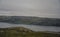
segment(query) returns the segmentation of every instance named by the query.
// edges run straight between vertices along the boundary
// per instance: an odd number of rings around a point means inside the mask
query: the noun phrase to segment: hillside
[[[22,27],[11,27],[7,28],[0,28],[0,37],[60,37],[60,34],[51,33],[41,32],[36,32],[26,28]]]
[[[36,25],[49,26],[60,26],[60,18],[48,18],[38,17],[26,16],[0,16],[0,22],[3,22],[15,24],[25,24],[29,25],[27,24],[32,25]]]

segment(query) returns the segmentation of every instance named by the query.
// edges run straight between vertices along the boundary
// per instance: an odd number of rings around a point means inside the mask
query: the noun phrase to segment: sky
[[[6,16],[32,16],[43,17],[56,18],[60,18],[60,0],[0,0],[0,17],[1,15]]]

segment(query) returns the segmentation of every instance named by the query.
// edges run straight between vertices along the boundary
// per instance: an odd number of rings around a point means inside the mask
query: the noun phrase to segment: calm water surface
[[[34,31],[49,31],[60,32],[60,27],[50,26],[42,26],[30,25],[18,24],[14,24],[4,23],[0,23],[0,28],[12,27],[23,27],[28,28]]]

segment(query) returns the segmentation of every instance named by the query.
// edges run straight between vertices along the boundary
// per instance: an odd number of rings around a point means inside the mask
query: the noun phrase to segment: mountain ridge
[[[25,24],[29,25],[27,24],[32,25],[36,25],[49,26],[59,26],[60,28],[60,18],[49,18],[39,17],[27,16],[0,16],[0,22],[3,22],[15,24]]]

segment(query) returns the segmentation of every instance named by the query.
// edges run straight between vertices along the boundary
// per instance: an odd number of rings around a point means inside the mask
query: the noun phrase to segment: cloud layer
[[[33,16],[46,17],[51,17],[60,18],[60,0],[0,0],[0,15],[9,15],[22,16]]]

